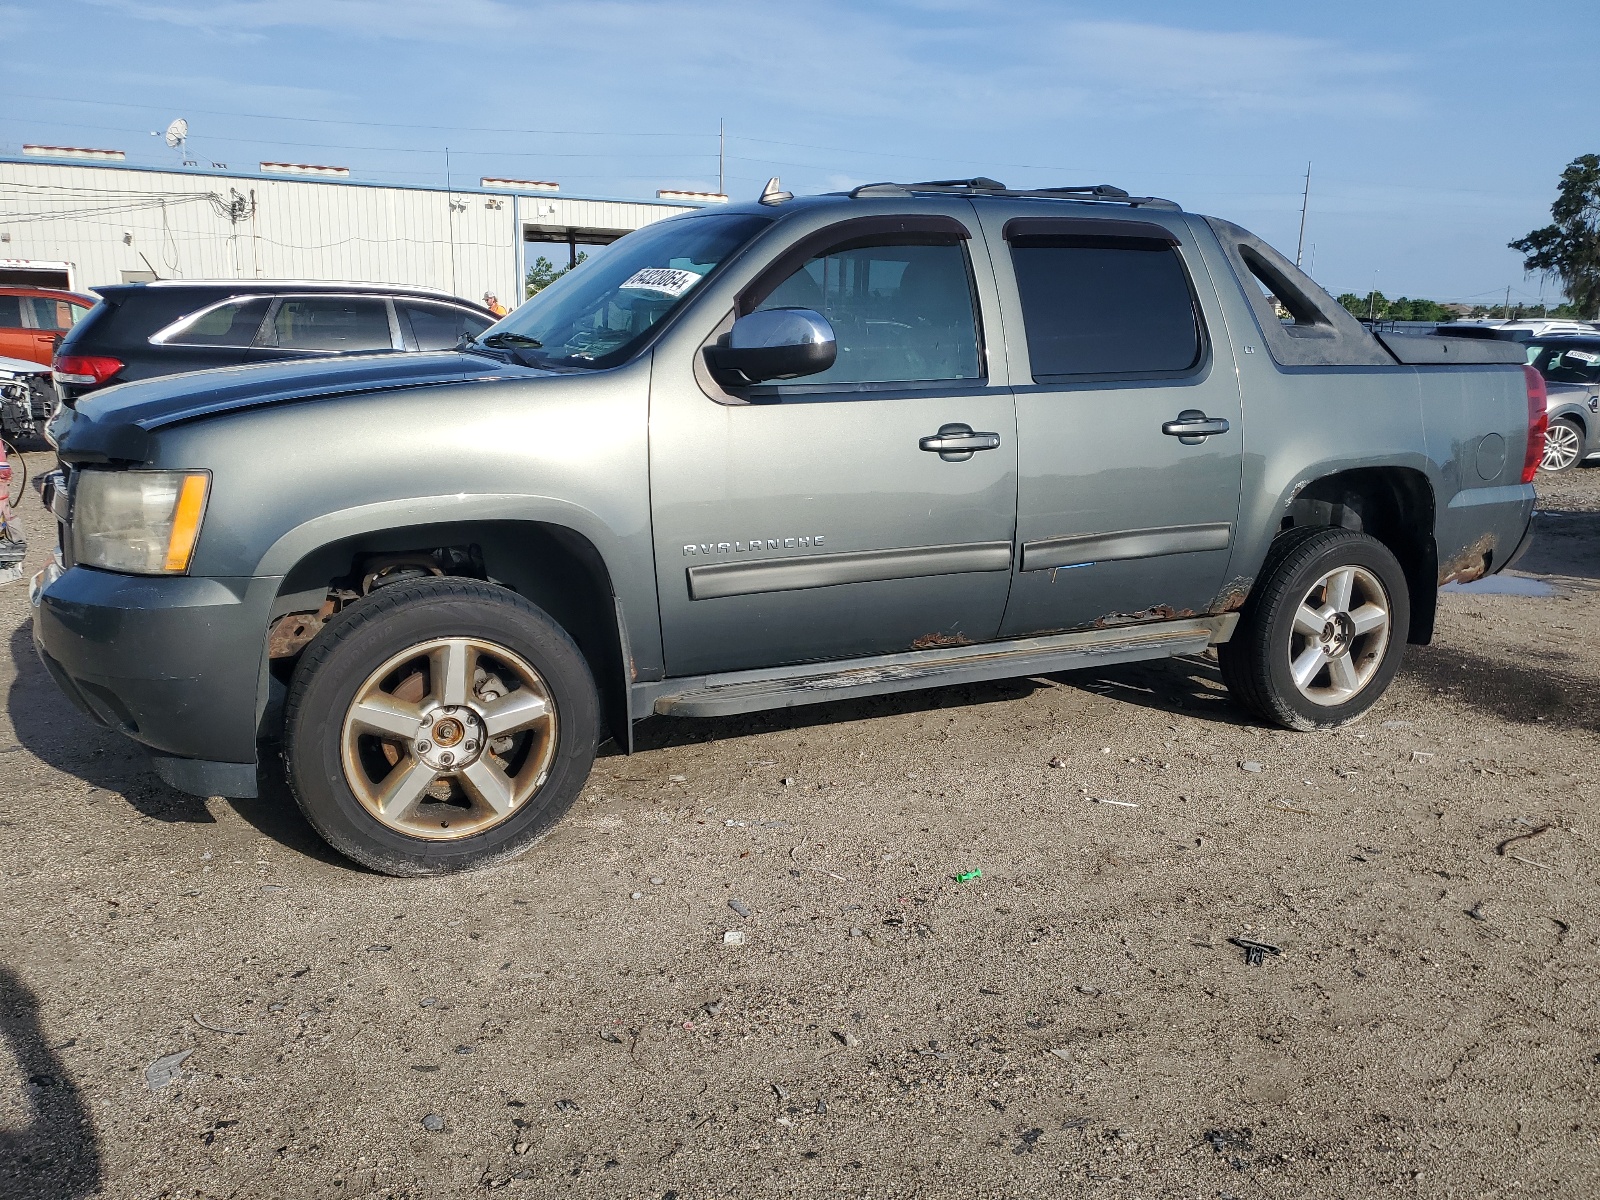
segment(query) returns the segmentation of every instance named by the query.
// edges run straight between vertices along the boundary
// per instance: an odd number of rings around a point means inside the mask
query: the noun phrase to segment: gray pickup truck
[[[635,231],[455,351],[221,369],[112,387],[83,402],[58,431],[63,472],[50,486],[61,560],[35,581],[35,642],[54,679],[90,716],[144,744],[165,781],[201,795],[253,796],[262,755],[278,752],[304,814],[337,850],[382,872],[424,875],[480,865],[523,850],[572,804],[606,735],[630,750],[634,722],[651,715],[703,717],[1215,650],[1228,688],[1258,718],[1300,730],[1339,726],[1368,709],[1396,675],[1404,644],[1430,640],[1438,584],[1502,570],[1527,540],[1545,426],[1544,386],[1515,343],[1371,335],[1281,255],[1240,227],[1108,187],[1023,191],[975,178],[796,199],[771,184],[759,202],[698,211]]]

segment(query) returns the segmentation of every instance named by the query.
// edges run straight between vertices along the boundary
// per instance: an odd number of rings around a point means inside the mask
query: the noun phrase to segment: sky
[[[717,189],[719,119],[726,125],[726,187],[735,198],[754,198],[771,174],[800,194],[876,181],[992,176],[1015,188],[1108,183],[1239,222],[1294,257],[1307,164],[1312,170],[1304,261],[1328,290],[1473,302],[1559,300],[1559,285],[1526,275],[1507,242],[1545,223],[1563,165],[1600,147],[1590,51],[1600,30],[1600,4],[1544,5],[1532,31],[1527,8],[1478,0],[1342,0],[1337,4],[915,0],[575,0],[210,0],[29,0],[0,6],[8,69],[0,86],[0,154],[30,142],[123,149],[131,162],[172,167],[179,159],[153,132],[180,115],[190,123],[189,157],[252,170],[262,159],[340,165],[362,180],[439,184],[461,182],[488,176],[559,181],[565,194],[650,198],[657,188]]]

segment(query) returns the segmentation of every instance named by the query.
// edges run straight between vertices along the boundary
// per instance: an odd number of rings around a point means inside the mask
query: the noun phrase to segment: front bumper
[[[174,786],[201,794],[254,795],[261,676],[267,618],[279,582],[276,578],[228,579],[129,576],[82,567],[61,568],[54,564],[35,578],[34,641],[42,661],[63,691],[94,720],[126,735],[150,749],[157,771]]]

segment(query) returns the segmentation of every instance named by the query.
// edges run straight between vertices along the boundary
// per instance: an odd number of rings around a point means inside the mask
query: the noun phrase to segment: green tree
[[[1556,201],[1551,206],[1552,223],[1508,244],[1524,255],[1524,270],[1545,272],[1556,277],[1575,308],[1586,316],[1600,315],[1600,155],[1585,154],[1570,162],[1561,175]]]
[[[572,268],[556,268],[552,262],[541,254],[528,270],[526,278],[526,295],[531,297],[541,291]],[[588,257],[586,252],[581,251],[577,253],[575,265],[583,263]]]

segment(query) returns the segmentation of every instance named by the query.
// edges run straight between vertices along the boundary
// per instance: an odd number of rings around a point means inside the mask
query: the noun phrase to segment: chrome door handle
[[[1000,435],[992,432],[975,432],[970,426],[963,423],[951,423],[941,426],[937,434],[923,437],[919,441],[919,449],[926,452],[938,453],[943,461],[964,461],[971,458],[974,452],[996,449],[1001,445]]]
[[[1182,444],[1195,445],[1203,443],[1206,437],[1229,432],[1230,424],[1226,419],[1209,417],[1200,410],[1189,409],[1181,412],[1176,418],[1161,425],[1163,434],[1178,437]]]

